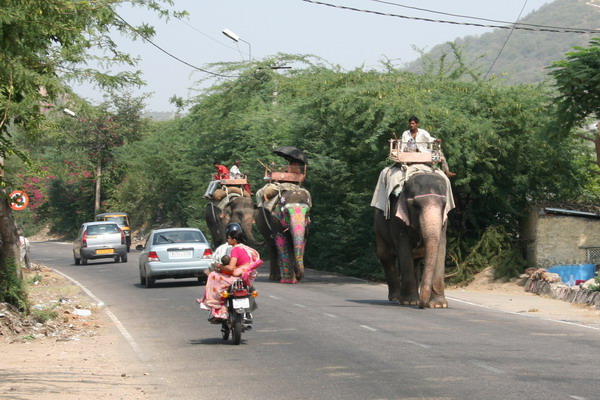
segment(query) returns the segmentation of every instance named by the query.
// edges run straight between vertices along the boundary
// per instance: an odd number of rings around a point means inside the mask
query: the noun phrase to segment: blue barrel
[[[596,264],[578,264],[574,265],[557,265],[547,269],[548,272],[554,273],[558,274],[561,278],[564,283],[571,281],[571,276],[574,281],[581,280],[586,281],[594,277],[596,272]]]

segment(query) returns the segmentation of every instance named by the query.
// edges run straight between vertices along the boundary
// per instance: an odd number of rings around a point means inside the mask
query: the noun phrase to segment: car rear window
[[[171,231],[167,232],[156,233],[153,240],[153,244],[181,243],[202,243],[206,241],[203,234],[197,231]]]
[[[92,225],[87,227],[87,231],[88,235],[97,235],[114,233],[118,233],[119,229],[117,225],[115,224],[103,224],[101,225]]]

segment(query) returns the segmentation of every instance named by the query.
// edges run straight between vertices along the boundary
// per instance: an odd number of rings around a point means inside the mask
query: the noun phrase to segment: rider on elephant
[[[433,138],[428,131],[419,128],[420,124],[419,118],[415,116],[411,116],[409,119],[409,129],[403,132],[401,140],[402,144],[406,143],[406,148],[402,151],[409,151],[430,152],[426,144],[427,143],[441,142],[441,140]],[[457,175],[450,171],[445,157],[442,154],[441,161],[442,169],[449,179]]]

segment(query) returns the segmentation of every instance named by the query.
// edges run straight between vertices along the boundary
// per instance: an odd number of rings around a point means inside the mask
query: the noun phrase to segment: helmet
[[[228,223],[225,229],[225,234],[227,235],[235,231],[242,231],[242,228],[240,224],[235,222]]]

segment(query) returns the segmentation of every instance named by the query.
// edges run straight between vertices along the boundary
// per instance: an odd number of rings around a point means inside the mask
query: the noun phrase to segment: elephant
[[[444,284],[446,244],[447,213],[454,205],[449,179],[440,171],[436,172],[428,167],[411,174],[406,174],[398,196],[390,189],[383,193],[388,195],[390,215],[386,216],[384,209],[376,208],[374,218],[374,226],[376,242],[376,255],[383,267],[388,286],[388,300],[399,301],[401,305],[417,305],[421,308],[447,308],[448,304],[444,293]],[[415,259],[423,257],[423,270],[419,289]],[[386,170],[385,168],[380,177],[380,183]],[[376,203],[377,189],[372,204]]]
[[[304,277],[304,255],[306,240],[308,235],[309,213],[311,206],[311,197],[309,191],[296,184],[288,183],[270,183],[257,193],[258,206],[255,215],[256,224],[267,244],[270,260],[270,280],[285,283],[296,283]],[[269,187],[272,197],[268,194],[269,190],[263,191]]]
[[[262,244],[254,238],[252,228],[254,221],[255,206],[251,197],[235,195],[229,197],[229,201],[226,199],[219,201],[210,201],[207,205],[205,211],[205,219],[208,227],[211,233],[213,244],[215,248],[226,242],[225,233],[225,228],[228,223],[232,222],[236,222],[240,224],[247,239],[247,244],[252,247],[256,247]]]

